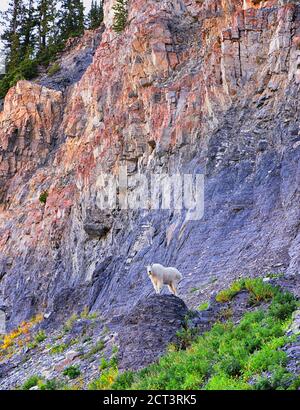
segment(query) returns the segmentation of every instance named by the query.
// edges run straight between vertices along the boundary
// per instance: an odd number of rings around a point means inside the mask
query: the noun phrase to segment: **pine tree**
[[[0,14],[0,22],[2,30],[1,38],[6,58],[5,69],[5,75],[2,74],[0,81],[0,98],[4,97],[8,89],[22,79],[30,79],[35,77],[38,72],[38,64],[48,65],[54,59],[58,52],[63,49],[65,42],[69,37],[83,34],[85,26],[84,17],[84,8],[82,0],[10,0],[9,6],[7,11]],[[100,10],[103,16],[102,0],[100,5],[94,6],[95,13],[93,19],[93,24],[100,20]]]
[[[98,5],[97,0],[92,0],[91,8],[87,16],[87,27],[92,30],[97,28],[100,26],[103,21],[103,1],[101,0],[100,1]]]
[[[119,33],[123,31],[125,28],[127,23],[128,13],[128,1],[126,0],[116,0],[114,6],[112,7],[114,11],[113,27],[112,25],[113,30]]]
[[[26,4],[23,5],[22,10],[22,15],[20,29],[21,44],[20,45],[20,52],[22,59],[31,57],[34,53],[36,39],[35,32],[35,28],[37,24],[35,4],[34,5],[34,0],[28,0]]]
[[[22,0],[11,0],[7,11],[1,14],[1,24],[4,28],[3,34],[1,36],[6,52],[6,70],[8,71],[19,63],[21,59],[20,46],[20,39],[21,35],[20,31],[23,5],[24,5]]]
[[[15,84],[18,80],[25,79],[30,79],[37,75],[37,63],[34,58],[34,36],[35,22],[33,17],[34,13],[34,5],[33,0],[11,0],[7,11],[1,14],[2,23],[4,28],[1,38],[4,44],[6,59],[5,70],[6,72],[0,82],[0,98],[4,97],[8,89]]]
[[[56,8],[57,4],[57,0],[38,0],[37,12],[38,28],[38,53],[44,53],[48,47],[53,41],[53,37],[55,36],[56,25],[55,25],[57,14]]]
[[[58,36],[58,30],[57,23],[58,13],[57,8],[59,4],[59,0],[37,0],[36,16],[37,24],[36,56],[39,63],[45,66],[47,66],[53,58],[57,51],[62,47],[62,43]]]
[[[59,23],[58,22],[61,33],[61,37],[65,40],[71,37],[82,35],[84,31],[84,6],[82,0],[62,0],[61,7]]]

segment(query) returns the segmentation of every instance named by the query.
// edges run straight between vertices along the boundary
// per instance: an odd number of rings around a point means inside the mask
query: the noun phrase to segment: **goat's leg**
[[[172,282],[170,286],[175,296],[179,295],[177,293],[177,291],[176,284]]]
[[[155,280],[151,279],[152,284],[156,293],[157,293],[157,285]]]
[[[153,281],[153,284],[156,294],[159,294],[160,293],[160,289],[159,282],[155,281]]]

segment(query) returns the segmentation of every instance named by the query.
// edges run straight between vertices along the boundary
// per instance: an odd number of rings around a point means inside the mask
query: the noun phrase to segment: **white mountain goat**
[[[167,285],[170,291],[177,296],[177,286],[179,282],[182,278],[182,274],[174,267],[165,267],[160,264],[152,264],[147,266],[147,273],[150,278],[154,288],[158,295],[161,291],[163,285]]]

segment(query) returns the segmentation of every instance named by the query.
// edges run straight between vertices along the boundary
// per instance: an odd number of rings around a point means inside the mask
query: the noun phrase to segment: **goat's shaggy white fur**
[[[154,288],[158,295],[161,291],[163,285],[167,285],[170,291],[177,296],[177,286],[179,282],[182,278],[182,274],[174,267],[165,267],[160,264],[154,264],[147,266],[147,272],[150,278]]]

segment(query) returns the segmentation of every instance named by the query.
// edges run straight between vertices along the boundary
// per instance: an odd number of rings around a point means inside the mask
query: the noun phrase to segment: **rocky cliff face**
[[[5,315],[8,329],[37,313],[45,313],[50,327],[60,323],[64,317],[87,306],[92,310],[100,310],[107,321],[128,313],[134,305],[153,290],[144,268],[150,261],[178,267],[185,277],[180,286],[180,295],[190,307],[216,289],[240,275],[261,275],[267,272],[283,272],[287,275],[299,275],[299,177],[300,138],[299,133],[300,29],[300,6],[297,2],[234,0],[202,0],[150,1],[130,0],[129,25],[120,36],[111,31],[111,1],[105,1],[105,30],[94,34],[88,33],[72,50],[68,65],[73,81],[64,82],[64,69],[54,78],[43,77],[32,83],[23,80],[8,92],[0,119],[0,303]],[[177,212],[144,210],[101,210],[98,205],[103,186],[100,177],[105,173],[117,175],[122,165],[127,165],[129,182],[136,173],[205,174],[205,211],[202,220],[188,221],[186,211]],[[39,195],[44,191],[49,192],[46,204],[40,204]],[[130,191],[133,196],[138,187],[131,185]]]

